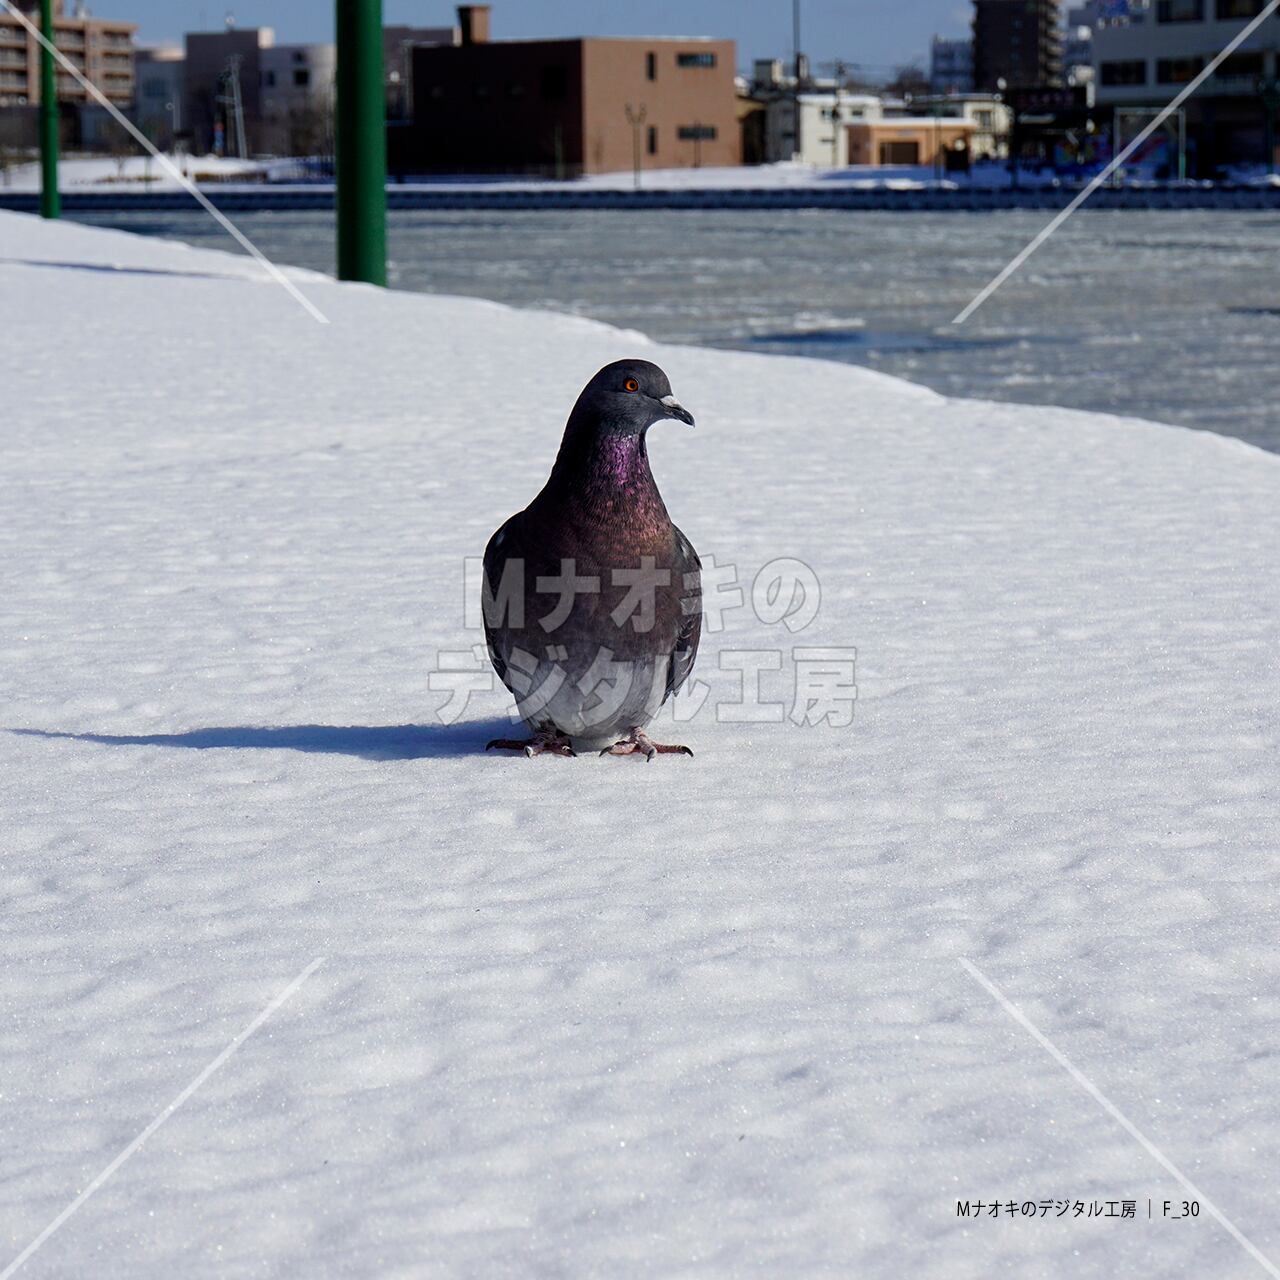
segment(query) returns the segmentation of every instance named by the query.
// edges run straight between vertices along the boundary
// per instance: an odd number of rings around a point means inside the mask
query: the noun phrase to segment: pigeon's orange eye
[[[623,382],[624,389],[628,392],[636,392],[639,388],[639,384],[637,380],[633,378],[628,378]]]

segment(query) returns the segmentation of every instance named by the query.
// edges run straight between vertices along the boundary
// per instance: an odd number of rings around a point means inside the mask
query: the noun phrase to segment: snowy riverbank
[[[1280,1255],[1276,952],[1279,459],[1213,435],[1054,409],[957,401],[852,366],[658,345],[585,320],[293,277],[333,323],[318,325],[246,259],[0,213],[0,286],[22,328],[10,333],[4,462],[0,894],[4,894],[0,1240],[14,1256],[308,963],[325,964],[28,1263],[23,1275],[743,1276],[1242,1275],[1261,1270],[1212,1216],[1162,1221],[1161,1205],[1188,1195],[962,968],[965,957],[982,970],[1265,1253]],[[457,724],[440,726],[431,667],[479,639],[464,623],[464,561],[541,484],[575,393],[601,363],[630,353],[659,361],[700,425],[654,428],[653,465],[672,513],[701,551],[746,579],[778,556],[803,560],[822,585],[819,615],[796,635],[745,607],[727,610],[698,659],[708,701],[680,731],[695,760],[523,760],[480,755],[507,703],[478,694]],[[797,648],[858,650],[853,724],[733,723],[735,652],[777,654],[764,694],[790,711]],[[1137,1218],[956,1219],[956,1201],[1137,1200]]]

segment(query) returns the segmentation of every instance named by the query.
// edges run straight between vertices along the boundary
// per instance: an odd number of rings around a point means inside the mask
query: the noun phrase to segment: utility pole
[[[232,55],[228,60],[221,79],[225,91],[217,97],[218,103],[226,107],[229,118],[227,132],[231,136],[239,158],[247,159],[248,155],[240,77],[240,68],[243,60],[240,55]]]
[[[793,98],[794,104],[794,149],[797,160],[801,153],[801,109],[800,96],[802,88],[803,55],[801,51],[801,21],[800,0],[793,0],[793,38],[794,76],[795,82]]]
[[[336,0],[337,87],[336,120],[337,226],[338,279],[361,281],[386,286],[386,140],[382,0]]]
[[[42,188],[41,186],[41,216],[47,219],[57,219],[62,215],[58,179],[59,123],[55,66],[52,46],[56,43],[53,19],[53,0],[41,0],[41,30],[48,44],[41,44],[41,99],[40,124]]]

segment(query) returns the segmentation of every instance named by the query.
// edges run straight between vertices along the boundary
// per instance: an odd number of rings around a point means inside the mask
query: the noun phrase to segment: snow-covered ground
[[[1190,1195],[964,969],[976,965],[1264,1253],[1280,1259],[1280,953],[1277,949],[1280,459],[1218,436],[1063,410],[954,400],[853,366],[655,344],[587,320],[295,277],[333,323],[318,325],[246,259],[0,213],[0,286],[10,324],[4,380],[1,771],[0,1241],[15,1258],[309,964],[322,965],[24,1265],[23,1276],[1254,1276],[1264,1269],[1211,1215],[1165,1220]],[[822,585],[818,616],[795,634],[762,608],[728,608],[698,658],[707,702],[677,733],[695,759],[500,759],[481,753],[508,708],[495,691],[441,725],[440,655],[468,650],[464,563],[543,480],[577,389],[604,362],[629,353],[659,361],[699,424],[653,429],[654,467],[673,515],[705,556],[751,577],[780,556],[804,561]],[[857,649],[858,698],[852,724],[734,722],[742,650],[778,658],[764,694],[790,711],[798,648]],[[1046,1217],[957,1219],[957,1201],[1054,1201]],[[1093,1202],[1136,1200],[1135,1219],[1093,1217]]]
[[[706,190],[780,188],[826,188],[833,183],[852,188],[919,190],[929,187],[1008,186],[1011,178],[1003,164],[983,164],[968,175],[940,175],[930,166],[868,166],[827,168],[784,161],[775,164],[642,170],[642,188],[652,190]],[[63,158],[60,168],[60,187],[65,191],[93,188],[159,191],[179,190],[181,185],[157,160],[138,154],[125,157],[76,156]],[[244,160],[226,157],[174,155],[169,159],[195,182],[220,187],[239,178],[285,184],[296,178],[299,160]],[[0,183],[0,191],[30,192],[40,190],[40,170],[37,162],[11,166]],[[572,185],[610,190],[634,188],[634,173],[630,170],[583,176]],[[484,179],[486,190],[525,190],[549,186],[551,179],[505,181]],[[476,177],[444,177],[406,183],[409,187],[425,181],[433,188],[457,186],[473,190]],[[1021,186],[1032,187],[1052,183],[1053,175],[1024,171],[1020,176]]]
[[[67,156],[62,159],[59,168],[59,186],[64,192],[85,188],[117,188],[123,190],[180,190],[182,185],[153,157],[138,154],[116,158],[108,156]],[[219,183],[237,179],[257,178],[267,166],[262,162],[215,156],[191,156],[173,155],[168,158],[182,172],[197,182],[214,180]],[[6,190],[26,192],[41,190],[41,174],[38,162],[11,166],[0,183],[0,192]]]

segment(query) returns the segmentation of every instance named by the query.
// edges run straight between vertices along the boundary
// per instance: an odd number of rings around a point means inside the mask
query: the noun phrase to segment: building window
[[[649,155],[656,155],[658,148],[658,136],[656,126],[649,126],[647,132],[647,150]]]
[[[540,92],[542,99],[549,101],[561,101],[567,96],[568,76],[566,68],[562,66],[551,66],[542,68],[540,79]]]
[[[269,88],[274,88],[276,83],[276,76],[274,70],[268,70],[263,72],[263,86]]]
[[[305,52],[301,51],[295,51],[293,54],[293,60],[295,64],[300,64],[305,62],[306,58]]]
[[[310,73],[308,69],[303,68],[301,69],[295,69],[293,73],[293,83],[295,87],[302,88],[308,87],[310,83]]]
[[[712,52],[679,52],[677,56],[677,66],[684,67],[713,68],[716,64],[716,55]]]
[[[717,136],[717,131],[715,127],[710,125],[697,124],[693,125],[683,125],[678,127],[677,135],[680,140],[690,140],[705,141],[714,140]]]
[[[1218,20],[1228,20],[1247,19],[1257,16],[1263,8],[1263,0],[1216,0],[1215,7],[1215,15]]]
[[[1205,60],[1201,57],[1183,57],[1185,58],[1157,59],[1157,84],[1184,84],[1190,82],[1203,68]]]
[[[646,53],[646,76],[649,81],[656,81],[657,65],[656,52],[650,51]]]
[[[1187,22],[1201,22],[1204,18],[1204,0],[1157,0],[1157,21],[1163,24]]]
[[[1147,78],[1147,66],[1145,60],[1102,61],[1100,69],[1101,85],[1108,86],[1135,85],[1145,85]]]
[[[1264,76],[1264,57],[1261,51],[1231,54],[1217,68],[1217,77],[1224,79],[1255,79]]]

